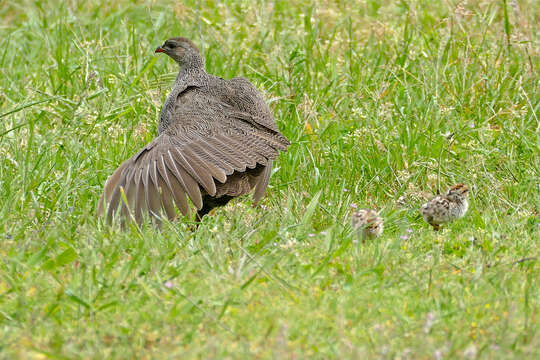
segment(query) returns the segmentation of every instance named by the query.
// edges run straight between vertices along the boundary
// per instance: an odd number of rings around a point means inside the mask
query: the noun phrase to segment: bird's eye
[[[165,42],[165,46],[169,48],[174,48],[178,46],[175,43],[171,42]]]

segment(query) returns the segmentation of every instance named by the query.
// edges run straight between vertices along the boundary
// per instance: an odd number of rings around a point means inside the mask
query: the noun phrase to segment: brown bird
[[[436,231],[440,230],[440,225],[443,224],[448,223],[463,217],[468,210],[469,202],[468,203],[469,189],[465,184],[458,184],[451,187],[445,195],[439,195],[421,206],[420,211],[424,220],[431,225]]]
[[[183,215],[189,217],[190,211],[188,197],[197,209],[196,217],[198,221],[214,207],[222,206],[235,197],[246,194],[255,188],[253,197],[255,204],[264,196],[271,172],[273,160],[277,158],[280,150],[285,152],[290,143],[280,132],[262,95],[247,79],[240,77],[227,80],[208,74],[205,70],[203,58],[193,42],[183,37],[170,38],[154,52],[169,55],[179,66],[179,71],[171,92],[163,107],[158,128],[158,136],[135,155],[123,163],[108,179],[98,206],[98,215],[106,211],[109,222],[116,213],[140,223],[146,213],[159,222],[163,213],[169,220],[176,217],[175,205]]]
[[[361,209],[351,214],[351,225],[356,235],[360,237],[363,240],[369,239],[373,239],[379,236],[383,233],[384,227],[384,223],[382,218],[379,213],[373,210],[369,209]]]

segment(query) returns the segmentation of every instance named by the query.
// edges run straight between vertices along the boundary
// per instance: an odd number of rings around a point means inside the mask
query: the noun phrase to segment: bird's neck
[[[179,72],[177,78],[177,80],[184,77],[202,72],[205,72],[205,68],[203,59],[199,56],[195,56],[195,57],[190,58],[187,62],[179,64]]]

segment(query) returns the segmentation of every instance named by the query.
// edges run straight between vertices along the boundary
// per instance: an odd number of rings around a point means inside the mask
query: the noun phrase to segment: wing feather
[[[237,79],[224,83],[224,97],[218,97],[200,90],[195,95],[185,96],[173,101],[183,103],[170,108],[171,121],[159,128],[160,135],[119,167],[107,181],[98,205],[98,214],[103,214],[106,208],[108,218],[112,219],[119,207],[123,218],[134,217],[139,224],[147,213],[159,220],[163,213],[171,220],[176,216],[175,205],[184,216],[190,216],[188,197],[197,209],[203,209],[203,195],[218,196],[229,194],[245,194],[255,187],[254,199],[257,203],[265,194],[272,168],[272,161],[277,158],[280,150],[285,151],[290,143],[279,131],[263,97],[246,79]],[[193,101],[198,96],[207,97],[208,102]],[[213,106],[200,107],[207,103]],[[123,191],[128,204],[123,200]]]
[[[161,173],[164,178],[170,189],[176,205],[183,215],[189,217],[190,213],[188,204],[184,189],[177,179],[176,175],[169,176],[170,169],[170,165],[167,165],[167,158],[174,165],[174,160],[172,159],[172,155],[169,159],[170,153],[161,155],[161,161],[165,170]]]
[[[221,155],[220,160],[226,161],[231,164],[234,170],[241,172],[245,171],[246,167],[238,157],[238,154],[235,154],[234,150],[216,138],[214,137],[207,140],[208,144],[214,148]]]
[[[209,195],[214,196],[215,194],[215,183],[212,178],[221,179],[225,180],[226,176],[225,172],[211,162],[205,161],[198,156],[194,151],[188,147],[183,150],[185,156],[188,161],[192,163],[196,167],[207,173],[210,177],[209,182],[211,181],[211,185],[210,189],[206,189]]]
[[[142,177],[145,195],[145,200],[147,208],[150,214],[151,215],[159,219],[159,212],[160,208],[158,195],[157,193],[157,189],[153,183],[151,177],[151,172],[150,165],[151,164],[147,163],[143,171],[143,177]]]
[[[227,137],[222,134],[217,134],[215,138],[223,144],[223,146],[226,146],[230,153],[230,154],[234,154],[235,158],[241,163],[245,171],[246,166],[250,167],[254,167],[255,165],[250,157],[248,153],[244,152],[242,148],[237,145],[241,145],[240,144],[231,140],[231,139]],[[252,166],[248,165],[252,164]]]
[[[160,195],[161,203],[169,220],[173,220],[176,216],[176,213],[174,209],[173,200],[172,202],[173,197],[170,189],[161,175],[157,175],[158,187],[158,191]]]
[[[105,204],[110,202],[112,196],[114,191],[122,177],[123,170],[127,167],[129,161],[125,161],[125,162],[121,164],[109,178],[106,182],[102,196],[100,198],[97,211],[98,215],[102,215],[105,210]]]
[[[170,149],[168,152],[167,163],[169,168],[182,186],[189,196],[191,200],[198,209],[202,209],[202,196],[198,185],[194,179],[189,175],[179,163],[177,163],[172,151]]]
[[[255,190],[253,197],[253,200],[256,205],[264,196],[266,192],[266,189],[268,185],[270,176],[272,171],[273,161],[269,160],[262,174],[261,174],[257,184]]]
[[[257,163],[265,165],[267,161],[266,157],[263,156],[258,152],[251,146],[249,146],[250,142],[246,141],[244,137],[235,134],[231,135],[229,140],[233,146],[237,148],[249,157],[250,162],[248,167],[253,168],[255,167]]]
[[[213,164],[219,168],[224,172],[224,176],[219,176],[218,181],[225,182],[227,175],[231,175],[234,171],[234,167],[233,164],[225,159],[221,151],[215,148],[205,139],[202,139],[197,142],[190,145],[191,148],[195,150],[198,156],[204,159],[208,162]]]
[[[216,191],[214,182],[207,168],[197,162],[191,159],[187,159],[184,151],[180,151],[178,148],[174,148],[173,151],[174,157],[177,163],[179,163],[193,178],[199,182],[210,195],[214,195]]]

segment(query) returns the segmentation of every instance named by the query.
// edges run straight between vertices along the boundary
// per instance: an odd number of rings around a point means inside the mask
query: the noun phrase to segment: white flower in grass
[[[475,344],[473,343],[470,345],[464,350],[463,355],[465,358],[469,358],[473,359],[477,357],[477,348]]]

